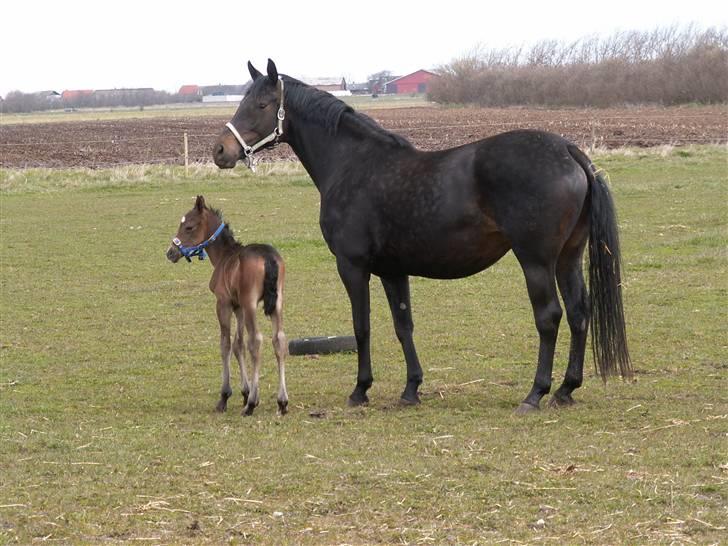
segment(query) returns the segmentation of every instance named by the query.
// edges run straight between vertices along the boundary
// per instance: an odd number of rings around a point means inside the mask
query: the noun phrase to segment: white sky
[[[487,48],[528,44],[544,39],[571,40],[588,35],[608,35],[618,30],[650,30],[658,26],[693,23],[703,28],[728,25],[728,12],[719,0],[608,0],[524,1],[444,0],[434,1],[367,0],[328,2],[317,0],[239,0],[187,1],[126,0],[122,2],[67,0],[3,0],[0,4],[0,96],[14,89],[23,91],[133,87],[150,87],[174,92],[183,84],[243,83],[249,78],[245,65],[249,59],[264,72],[268,56],[273,58],[281,72],[294,76],[344,76],[349,81],[363,81],[368,75],[385,69],[399,75],[448,63],[481,45]]]

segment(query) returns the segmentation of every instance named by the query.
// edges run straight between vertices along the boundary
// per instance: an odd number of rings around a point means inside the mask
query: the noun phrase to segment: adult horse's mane
[[[363,136],[376,139],[384,143],[403,148],[412,148],[411,143],[406,139],[383,128],[367,115],[356,111],[350,106],[329,93],[319,90],[289,76],[283,76],[285,84],[285,108],[293,110],[305,120],[318,125],[328,130],[330,134],[335,135],[341,125],[345,124]]]

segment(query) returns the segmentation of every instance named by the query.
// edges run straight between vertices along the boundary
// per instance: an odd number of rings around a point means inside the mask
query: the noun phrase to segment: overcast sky
[[[249,78],[244,64],[250,59],[262,71],[271,56],[281,72],[297,77],[346,77],[348,81],[363,81],[369,74],[388,69],[399,76],[422,68],[435,68],[480,47],[527,45],[543,39],[571,40],[588,35],[608,35],[618,30],[650,30],[658,26],[695,23],[703,28],[728,25],[728,11],[716,0],[627,0],[579,1],[457,0],[432,1],[368,0],[325,2],[317,0],[232,0],[159,2],[154,0],[116,2],[69,0],[42,2],[31,0],[3,0],[0,4],[0,96],[12,90],[22,91],[148,87],[175,92],[183,84],[243,83]]]

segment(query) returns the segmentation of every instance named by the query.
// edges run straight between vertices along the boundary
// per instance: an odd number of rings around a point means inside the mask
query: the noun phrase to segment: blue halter
[[[189,247],[184,246],[179,239],[175,237],[172,242],[179,250],[188,262],[192,262],[191,257],[199,256],[199,260],[204,260],[206,256],[205,249],[208,246],[213,243],[223,230],[226,224],[222,220],[220,225],[212,235],[208,239],[197,245]]]

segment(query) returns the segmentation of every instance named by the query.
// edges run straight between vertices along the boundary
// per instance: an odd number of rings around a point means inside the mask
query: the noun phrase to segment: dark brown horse
[[[203,196],[198,196],[194,207],[182,217],[177,234],[167,252],[167,258],[174,263],[184,256],[189,262],[195,255],[202,259],[208,254],[214,269],[209,286],[217,300],[217,315],[220,327],[220,348],[223,367],[220,398],[215,410],[222,412],[226,410],[228,398],[233,394],[230,384],[231,330],[231,319],[233,312],[237,320],[237,329],[231,349],[239,363],[245,408],[244,415],[251,415],[259,402],[260,351],[263,337],[257,327],[256,318],[257,304],[262,301],[265,314],[271,318],[273,329],[273,344],[279,371],[278,409],[281,415],[287,412],[288,398],[286,389],[284,360],[287,347],[282,321],[283,290],[285,274],[285,265],[279,253],[269,245],[258,244],[242,245],[235,240],[229,227],[223,220],[219,212],[206,206]],[[248,333],[248,347],[253,365],[252,381],[248,379],[244,360],[243,337],[244,326]]]
[[[465,277],[484,270],[512,249],[522,268],[540,341],[537,369],[532,389],[517,410],[522,413],[539,408],[540,399],[550,391],[555,344],[562,312],[557,289],[561,292],[571,333],[571,344],[565,379],[551,400],[554,405],[573,404],[572,392],[582,384],[587,330],[591,320],[594,354],[600,375],[631,374],[620,286],[620,254],[615,213],[606,181],[583,152],[561,136],[540,131],[512,131],[463,146],[436,152],[419,152],[406,140],[381,128],[374,121],[330,95],[279,73],[271,60],[265,76],[248,63],[253,84],[214,146],[213,157],[219,168],[231,168],[242,158],[250,164],[256,149],[281,141],[290,144],[321,193],[320,225],[350,299],[358,351],[358,379],[349,403],[364,404],[373,379],[370,360],[369,283],[371,274],[381,277],[407,365],[407,382],[401,398],[405,403],[419,403],[418,388],[424,376],[414,346],[408,275],[445,279]],[[589,292],[582,276],[582,254],[589,244]]]

